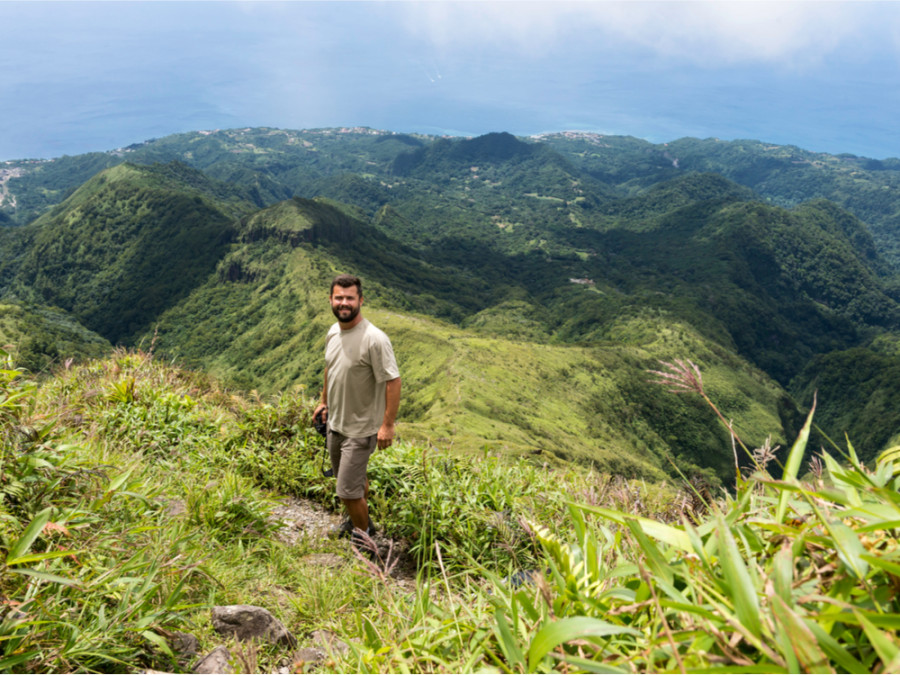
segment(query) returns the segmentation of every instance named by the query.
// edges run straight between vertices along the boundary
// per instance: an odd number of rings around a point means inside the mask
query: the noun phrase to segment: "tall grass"
[[[154,667],[182,673],[193,665],[172,653],[168,638],[179,629],[198,634],[204,650],[221,643],[208,624],[212,604],[250,603],[269,606],[301,640],[312,630],[327,629],[349,645],[347,653],[330,652],[322,668],[338,672],[835,672],[893,672],[900,669],[899,612],[900,556],[895,536],[900,525],[900,454],[894,448],[872,466],[861,465],[851,444],[845,456],[807,449],[812,412],[783,466],[770,471],[769,451],[740,450],[754,467],[737,474],[735,492],[714,495],[698,487],[678,490],[575,469],[568,473],[525,462],[507,463],[489,452],[465,457],[403,443],[375,455],[371,467],[373,513],[386,534],[413,555],[416,580],[399,583],[381,566],[357,560],[341,542],[303,540],[290,546],[274,538],[273,493],[303,495],[335,507],[332,482],[320,473],[323,449],[308,425],[310,405],[302,390],[267,399],[228,392],[206,378],[161,364],[148,352],[117,352],[112,358],[66,369],[39,386],[8,362],[0,372],[0,557],[0,672],[125,671]],[[290,652],[234,646],[236,671],[271,670],[293,663]],[[668,372],[685,382],[688,396],[702,393],[702,379],[689,363]],[[311,552],[337,553],[345,562],[335,569],[316,566],[304,557]]]
[[[253,558],[274,558],[277,547],[267,536],[274,526],[268,517],[272,501],[256,491],[246,479],[211,462],[216,445],[222,443],[217,410],[203,398],[205,384],[201,378],[154,363],[150,354],[119,352],[114,358],[72,369],[37,387],[24,373],[9,366],[0,373],[3,443],[0,515],[3,563],[0,633],[0,671],[35,672],[105,671],[120,672],[142,667],[178,668],[165,636],[179,627],[204,631],[202,608],[225,596],[224,571],[240,559],[244,575],[250,577]]]
[[[504,672],[635,672],[895,672],[900,668],[899,611],[900,555],[895,535],[900,524],[900,470],[895,452],[886,453],[874,468],[861,465],[851,445],[842,463],[823,450],[806,481],[799,478],[812,418],[812,411],[778,478],[761,465],[747,478],[738,480],[736,494],[711,502],[707,516],[685,517],[676,525],[615,509],[570,501],[566,526],[531,524],[547,566],[534,575],[532,583],[516,589],[494,581],[489,598],[492,614],[482,609],[475,624],[454,622],[459,643],[478,634],[477,658],[465,653],[466,664],[489,663]],[[699,380],[686,388],[699,393]]]

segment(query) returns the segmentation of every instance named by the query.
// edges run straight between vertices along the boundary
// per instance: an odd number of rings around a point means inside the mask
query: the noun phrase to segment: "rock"
[[[215,606],[212,611],[212,623],[214,630],[220,634],[228,636],[233,635],[238,639],[243,641],[258,638],[271,643],[280,643],[292,646],[296,645],[296,640],[283,624],[264,608],[251,605]]]
[[[324,661],[327,656],[325,652],[317,648],[304,648],[297,651],[293,656],[294,669],[287,672],[301,672],[305,664],[318,665]]]
[[[327,538],[330,529],[341,522],[340,516],[327,511],[320,506],[308,500],[286,497],[282,504],[272,510],[271,519],[283,523],[282,527],[277,533],[278,538],[290,544],[297,544],[303,537],[315,541]]]
[[[233,672],[230,665],[230,653],[228,649],[223,646],[217,647],[200,661],[194,669],[192,673],[203,674],[217,674],[215,673],[229,674]]]
[[[189,659],[195,656],[200,651],[200,642],[194,635],[179,631],[175,631],[169,641],[171,649],[180,657],[184,659]]]
[[[186,506],[184,501],[176,499],[172,499],[167,502],[165,512],[167,516],[174,517],[182,515],[186,513]]]
[[[310,639],[314,645],[319,645],[326,650],[338,653],[342,655],[347,653],[350,648],[346,643],[338,639],[335,634],[325,630],[317,630],[310,634]]]

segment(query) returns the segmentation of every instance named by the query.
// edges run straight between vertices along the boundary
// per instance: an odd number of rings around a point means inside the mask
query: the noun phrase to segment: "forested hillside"
[[[70,317],[65,340],[55,321],[30,319],[24,351],[36,369],[89,352],[104,341],[129,345],[152,340],[160,352],[245,389],[268,391],[321,386],[321,344],[330,318],[327,282],[336,272],[355,271],[366,280],[367,313],[393,337],[405,379],[401,433],[466,453],[488,447],[553,463],[574,461],[634,476],[659,477],[677,468],[727,480],[734,467],[731,445],[709,409],[648,385],[646,371],[679,357],[699,363],[725,414],[750,446],[791,439],[819,387],[819,426],[838,440],[851,425],[865,430],[864,458],[873,457],[898,431],[878,401],[891,401],[891,377],[862,377],[856,363],[883,374],[900,368],[896,337],[899,318],[892,188],[900,167],[749,142],[682,140],[660,146],[629,138],[564,133],[526,140],[500,133],[472,139],[433,138],[362,129],[299,131],[247,129],[175,135],[107,153],[10,164],[20,171],[6,183],[17,207],[3,206],[7,224],[1,236],[3,300],[23,317]]]

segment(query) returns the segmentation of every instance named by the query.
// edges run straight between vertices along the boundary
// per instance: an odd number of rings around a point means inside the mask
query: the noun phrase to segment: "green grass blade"
[[[809,437],[813,416],[816,406],[815,398],[813,404],[805,423],[792,447],[786,462],[782,479],[789,482],[795,481],[798,475]],[[782,491],[779,496],[776,515],[776,522],[780,523],[783,522],[790,496],[788,492]]]
[[[0,672],[13,672],[13,667],[29,660],[39,655],[39,651],[35,650],[12,656],[2,659],[0,659]]]
[[[869,569],[868,563],[862,557],[866,552],[859,539],[852,529],[839,520],[824,523],[836,546],[839,559],[844,563],[857,579],[864,579]]]
[[[870,670],[851,655],[846,648],[827,632],[824,628],[814,621],[810,620],[806,620],[807,626],[813,634],[816,640],[818,645],[822,650],[834,663],[838,664],[843,672],[852,673],[866,673]]]
[[[512,632],[505,616],[502,611],[498,610],[495,613],[496,626],[495,629],[498,639],[498,643],[511,668],[524,669],[525,663],[525,657],[515,637]]]
[[[637,522],[644,533],[662,542],[688,553],[694,552],[690,538],[687,533],[683,530],[652,519],[636,516],[612,509],[597,506],[579,505],[581,509],[600,515],[621,525],[628,526],[628,520]]]
[[[815,636],[805,623],[778,595],[773,595],[772,600],[772,610],[783,631],[790,652],[783,654],[790,662],[796,660],[804,672],[811,673],[832,672],[828,658],[819,646]]]
[[[873,566],[881,569],[897,577],[900,577],[900,563],[891,561],[881,557],[868,554],[863,554],[859,557]]]
[[[885,666],[894,662],[900,655],[900,648],[891,637],[880,630],[857,611],[854,611],[872,646]]]
[[[528,672],[536,672],[536,667],[547,654],[561,644],[577,639],[589,637],[605,637],[625,634],[640,637],[641,633],[635,629],[615,625],[595,618],[584,616],[575,616],[561,619],[543,626],[533,639],[528,651]]]
[[[738,666],[725,666],[703,669],[693,669],[689,672],[696,674],[707,674],[711,675],[732,674],[765,674],[786,673],[793,672],[784,668],[771,664],[760,664],[762,665]]]
[[[12,565],[14,560],[23,557],[40,534],[49,520],[52,508],[48,507],[37,514],[25,529],[19,538],[9,551],[6,561],[6,565]]]
[[[639,524],[634,519],[628,518],[627,525],[638,543],[645,556],[646,563],[654,575],[663,579],[671,585],[674,579],[674,573],[669,563],[651,539],[645,535]]]
[[[759,604],[755,586],[753,579],[738,550],[736,542],[730,531],[721,516],[716,516],[720,524],[718,534],[720,545],[722,570],[731,592],[737,618],[755,637],[760,638],[762,630],[759,615]]]
[[[74,552],[67,550],[65,551],[56,551],[41,553],[34,553],[7,560],[7,565],[15,565],[68,556]]]
[[[576,667],[582,671],[589,673],[610,674],[622,674],[631,672],[630,670],[626,670],[612,666],[593,660],[568,655],[559,657],[559,661]]]
[[[171,658],[176,658],[168,642],[161,636],[149,630],[145,630],[141,632],[142,636]]]
[[[11,573],[21,574],[46,581],[74,587],[80,586],[79,582],[57,575],[28,568],[16,568],[6,570]]]

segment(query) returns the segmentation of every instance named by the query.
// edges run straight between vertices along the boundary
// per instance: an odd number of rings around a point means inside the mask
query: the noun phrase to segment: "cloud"
[[[697,65],[746,65],[774,63],[795,67],[815,65],[843,46],[864,47],[873,37],[873,33],[897,24],[900,7],[894,3],[830,2],[498,2],[420,2],[391,5],[404,13],[405,24],[412,34],[430,41],[440,52],[489,43],[536,57],[592,39],[602,49],[639,49],[659,57]]]

